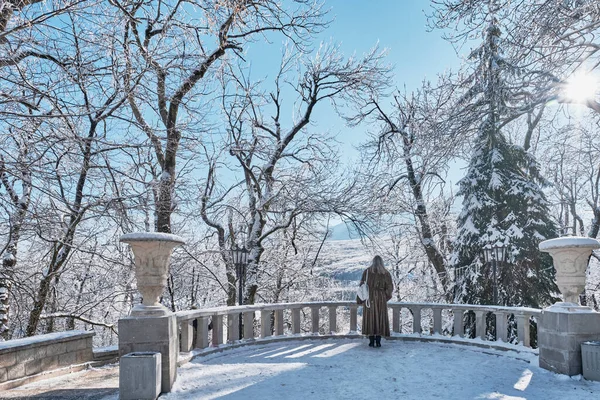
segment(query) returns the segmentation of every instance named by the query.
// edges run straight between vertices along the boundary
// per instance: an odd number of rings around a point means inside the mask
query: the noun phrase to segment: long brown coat
[[[363,304],[362,335],[374,336],[377,335],[386,337],[390,336],[389,319],[387,306],[387,302],[392,298],[393,290],[393,284],[391,274],[387,271],[383,274],[375,274],[372,270],[368,269],[362,272],[361,285],[365,280],[367,270],[369,270],[367,285],[369,289],[370,309]],[[357,298],[359,304],[364,303]]]

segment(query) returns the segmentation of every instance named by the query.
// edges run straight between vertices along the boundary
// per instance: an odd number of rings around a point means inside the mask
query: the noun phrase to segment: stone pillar
[[[318,307],[313,306],[312,308],[311,306],[311,320],[312,328],[311,332],[314,334],[319,334],[319,315],[320,307],[316,306]]]
[[[476,324],[475,331],[476,329],[476,334],[481,340],[485,340],[486,338],[486,312],[484,311],[476,310],[474,312],[476,316]]]
[[[189,320],[181,322],[180,345],[180,351],[185,352],[189,352],[193,348],[194,336],[193,320]]]
[[[197,323],[196,340],[196,347],[202,349],[209,347],[208,328],[208,317],[201,317],[196,319]]]
[[[329,330],[330,334],[336,334],[337,330],[337,306],[329,306]]]
[[[243,339],[247,341],[254,340],[254,318],[255,314],[254,310],[249,312],[243,312],[243,328],[244,330],[243,335]]]
[[[127,317],[119,320],[118,324],[119,330],[119,355],[120,357],[130,353],[139,352],[161,352],[161,372],[162,376],[161,387],[161,392],[165,393],[170,391],[176,379],[177,367],[177,361],[179,353],[177,321],[175,315],[168,315],[160,317]]]
[[[411,307],[410,309],[413,315],[413,333],[417,333],[420,334],[422,333],[421,318],[421,308],[419,307]]]
[[[538,325],[539,366],[554,372],[571,376],[582,374],[581,343],[592,340],[600,340],[600,313],[592,311],[589,307],[574,307],[552,306],[543,310],[541,320]]]
[[[519,314],[514,316],[517,324],[517,330],[518,340],[520,344],[526,347],[531,347],[530,342],[530,315]]]
[[[213,315],[212,320],[211,318],[212,324],[212,346],[217,347],[223,343],[223,315]]]
[[[275,310],[275,335],[278,336],[282,336],[284,333],[284,314],[283,310]]]
[[[400,314],[401,309],[398,307],[392,307],[392,331],[397,333],[401,333],[400,328],[401,325]]]
[[[134,352],[161,352],[161,392],[165,393],[170,391],[175,381],[177,372],[177,361],[179,353],[177,319],[173,313],[159,303],[159,298],[162,294],[166,286],[170,258],[173,248],[184,243],[183,239],[175,235],[160,233],[127,233],[121,237],[121,242],[129,244],[134,254],[135,262],[135,274],[137,282],[137,287],[143,298],[143,302],[132,309],[130,316],[119,320],[119,356]]]
[[[499,311],[494,312],[496,319],[496,340],[498,341],[507,342],[507,315],[505,312]]]
[[[592,250],[600,247],[600,242],[590,238],[564,237],[545,241],[539,244],[540,250],[550,253],[553,258],[556,274],[557,284],[563,295],[565,302],[560,302],[543,310],[538,326],[539,366],[551,371],[571,376],[582,374],[581,344],[586,341],[593,340],[600,340],[600,314],[587,307],[578,306],[578,297],[585,287],[585,273]]]
[[[454,319],[453,321],[454,323],[454,336],[464,337],[464,325],[463,321],[464,317],[464,312],[461,310],[454,309],[452,310]]]
[[[271,330],[272,326],[271,321],[271,310],[261,310],[261,338],[265,338],[271,336]]]
[[[299,308],[296,308],[292,309],[292,333],[295,334],[300,334],[301,320],[300,322],[301,316],[301,309]]]
[[[239,315],[241,314],[237,313],[227,314],[227,337],[228,343],[232,343],[240,339],[239,336],[239,328],[240,320]]]
[[[351,307],[350,305],[350,333],[356,333],[357,331],[357,311],[358,307],[356,305],[352,305]]]
[[[433,309],[434,320],[433,333],[436,334],[442,334],[442,309],[436,309]]]

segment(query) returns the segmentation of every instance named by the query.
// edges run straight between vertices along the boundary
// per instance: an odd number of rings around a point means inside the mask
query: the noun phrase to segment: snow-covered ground
[[[583,400],[600,398],[600,382],[587,381],[578,376],[573,378],[552,373],[537,367],[537,357],[530,353],[484,349],[457,344],[440,344],[396,340],[383,342],[381,348],[369,348],[365,339],[298,340],[260,344],[233,349],[198,358],[180,367],[173,391],[160,397],[161,400],[216,399],[291,399],[311,400],[328,399],[372,400],[389,399],[500,399]],[[95,369],[37,382],[1,393],[0,398],[15,399],[31,398],[89,400],[118,400],[118,366]]]
[[[475,348],[459,345],[395,341],[383,342],[382,348],[369,348],[364,340],[339,340],[292,341],[251,346],[198,358],[180,368],[178,379],[172,392],[162,397],[166,400],[192,399],[264,399],[269,398],[313,400],[325,399],[545,399],[579,400],[600,398],[600,383],[571,378],[546,371],[537,366],[537,358],[533,357],[532,363],[522,360],[523,354]]]

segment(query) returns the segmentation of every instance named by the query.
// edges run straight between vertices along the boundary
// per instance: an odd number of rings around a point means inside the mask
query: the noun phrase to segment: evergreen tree
[[[470,55],[477,63],[471,79],[473,83],[468,93],[471,104],[476,104],[483,114],[467,175],[459,183],[459,195],[463,197],[462,211],[458,219],[458,233],[455,241],[452,262],[456,272],[455,301],[476,304],[493,304],[493,276],[491,266],[485,265],[482,251],[485,246],[504,245],[508,252],[508,261],[499,265],[497,272],[498,300],[499,305],[541,307],[552,303],[557,289],[554,282],[554,271],[550,256],[540,253],[538,246],[539,242],[556,236],[556,224],[551,220],[547,202],[541,187],[545,181],[541,176],[534,158],[521,147],[510,144],[498,128],[502,116],[506,115],[512,95],[508,79],[515,76],[515,68],[503,59],[500,52],[501,32],[495,17],[490,12],[490,21],[481,46]]]

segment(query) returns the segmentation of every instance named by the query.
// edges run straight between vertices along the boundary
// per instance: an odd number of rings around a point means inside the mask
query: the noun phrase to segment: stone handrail
[[[260,338],[293,336],[301,334],[301,309],[310,308],[310,328],[307,333],[319,336],[320,326],[320,309],[328,308],[329,323],[324,335],[338,335],[337,316],[337,308],[349,308],[349,332],[342,334],[357,335],[359,305],[352,301],[326,301],[317,302],[260,304],[181,311],[176,314],[181,333],[180,342],[180,351],[189,352],[193,347],[203,349],[210,346],[217,347],[224,343],[224,321],[227,328],[227,342],[232,343],[239,341],[249,342],[255,339],[254,328],[255,313],[260,313]],[[445,309],[452,313],[452,336],[465,338],[465,313],[472,313],[474,317],[475,334],[482,340],[488,340],[486,317],[489,313],[495,316],[497,332],[495,340],[501,342],[508,342],[508,319],[512,315],[516,324],[516,336],[519,344],[530,348],[530,318],[541,318],[541,310],[523,307],[507,307],[483,305],[391,302],[387,304],[392,314],[392,331],[396,334],[401,333],[401,310],[408,309],[412,316],[412,333],[422,335],[423,331],[421,314],[423,310],[431,310],[433,317],[431,334],[444,335],[442,313]],[[284,311],[291,312],[291,328],[286,336],[284,331]],[[243,323],[243,340],[239,336],[239,322],[241,316]],[[209,318],[212,322],[212,340],[209,340]]]
[[[92,338],[95,333],[82,331],[69,331],[47,334],[0,342],[0,391],[18,386],[24,383],[40,378],[52,376],[51,371],[59,371],[55,374],[60,376],[60,370],[67,368],[68,372],[75,371],[74,364],[84,367],[93,360]]]

